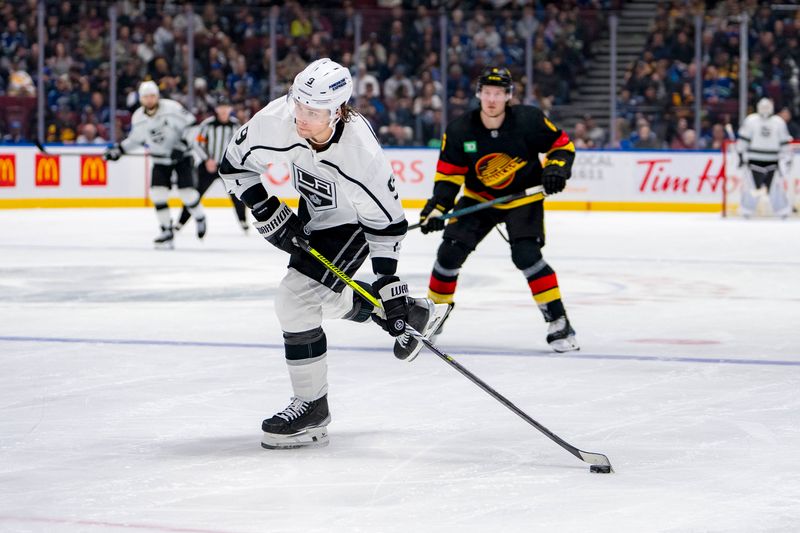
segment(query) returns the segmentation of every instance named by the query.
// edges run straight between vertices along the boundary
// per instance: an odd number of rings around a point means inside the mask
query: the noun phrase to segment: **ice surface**
[[[596,474],[427,351],[410,364],[393,359],[390,339],[374,325],[328,321],[331,410],[330,447],[310,450],[268,451],[260,447],[260,421],[288,404],[290,390],[272,298],[288,259],[255,235],[243,236],[230,209],[210,209],[206,242],[197,242],[191,222],[179,235],[175,252],[151,250],[156,224],[151,210],[0,210],[0,531],[56,531],[256,532],[277,531],[575,531],[796,531],[800,520],[800,242],[798,221],[724,220],[715,215],[548,212],[546,258],[557,271],[563,296],[583,349],[575,355],[555,355],[546,348],[544,324],[501,238],[493,233],[464,266],[455,310],[438,345],[542,424],[580,449],[608,454],[617,473]],[[405,243],[400,272],[418,295],[424,293],[439,237],[411,233]]]

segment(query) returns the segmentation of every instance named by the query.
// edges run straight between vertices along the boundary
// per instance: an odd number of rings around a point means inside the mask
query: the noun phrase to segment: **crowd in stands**
[[[155,79],[164,95],[189,105],[187,28],[194,27],[194,110],[200,120],[211,112],[217,95],[226,94],[235,104],[238,117],[245,121],[271,98],[286,92],[295,74],[315,58],[328,56],[349,66],[359,76],[355,103],[387,145],[438,143],[443,105],[441,89],[445,85],[448,116],[452,118],[474,104],[474,80],[485,65],[501,63],[510,66],[518,82],[516,98],[525,96],[525,36],[534,31],[535,97],[546,102],[566,103],[591,52],[590,45],[605,27],[602,12],[608,0],[570,0],[558,2],[498,1],[403,2],[390,0],[325,2],[287,1],[275,7],[263,7],[265,3],[242,0],[196,3],[192,12],[176,1],[118,1],[118,36],[115,49],[118,77],[118,138],[125,133],[131,111],[137,106],[135,88],[142,79]],[[46,96],[47,142],[103,141],[110,136],[109,85],[109,24],[106,3],[64,0],[47,3],[44,87]],[[36,1],[27,0],[0,1],[0,95],[35,96],[38,48],[36,36]],[[35,121],[30,116],[25,124],[13,119],[1,125],[7,139],[35,133]],[[440,72],[440,9],[445,3],[448,28],[447,53],[449,69]],[[362,24],[359,65],[353,64],[357,12]],[[270,11],[277,12],[275,51],[270,48]],[[276,87],[269,86],[270,73],[273,66],[277,76]]]
[[[173,0],[118,1],[118,34],[114,49],[117,68],[116,139],[125,136],[131,113],[138,105],[135,87],[144,79],[155,79],[163,95],[188,105],[200,120],[212,113],[218,95],[230,97],[239,120],[246,121],[272,98],[286,92],[294,76],[309,62],[326,55],[350,67],[356,78],[355,106],[371,123],[385,145],[439,145],[443,108],[451,119],[475,104],[474,81],[485,65],[504,64],[511,69],[516,81],[515,102],[526,96],[525,38],[532,31],[534,79],[531,102],[545,109],[569,103],[593,57],[592,45],[606,32],[608,8],[622,5],[610,0],[439,0],[395,0],[285,1],[272,6],[249,0],[220,0],[193,4],[192,8]],[[684,0],[659,3],[650,38],[639,59],[630,68],[618,96],[617,146],[641,148],[692,148],[698,136],[702,147],[718,147],[738,109],[738,11],[744,6],[752,15],[750,78],[751,102],[764,94],[775,100],[776,108],[797,117],[800,11],[782,12],[752,0],[719,2],[704,15],[703,99],[705,112],[700,133],[692,130],[695,74],[693,4]],[[46,98],[46,142],[105,143],[110,138],[109,73],[110,64],[108,2],[47,1],[44,86]],[[0,96],[33,97],[37,92],[36,0],[0,0]],[[35,113],[6,111],[0,115],[0,141],[17,141],[35,137]],[[570,131],[579,147],[610,147],[608,133],[589,116]],[[440,12],[447,20],[447,72],[440,69]],[[270,13],[276,13],[275,50],[270,47]],[[186,31],[194,28],[194,57],[190,57]],[[354,49],[358,15],[361,19],[361,45]],[[194,73],[191,103],[188,73],[190,64]],[[275,70],[276,86],[270,86],[270,71]]]
[[[730,0],[703,3],[701,75],[702,104],[701,127],[699,132],[693,131],[696,73],[694,16],[697,3],[673,0],[658,5],[654,24],[647,44],[641,55],[629,68],[618,96],[617,108],[620,117],[617,126],[619,145],[624,148],[660,148],[683,149],[693,148],[698,138],[700,148],[719,149],[728,136],[726,126],[730,132],[737,130],[739,102],[740,17],[745,10],[749,18],[748,35],[749,60],[747,78],[750,104],[765,96],[772,99],[776,110],[786,119],[795,135],[800,132],[796,119],[800,111],[800,89],[797,84],[800,65],[800,10],[786,10],[774,3]]]

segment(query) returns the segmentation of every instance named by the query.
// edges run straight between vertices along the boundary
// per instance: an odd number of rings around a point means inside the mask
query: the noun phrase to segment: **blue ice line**
[[[453,355],[488,355],[551,358],[562,360],[573,359],[663,362],[768,366],[800,366],[800,356],[795,360],[745,359],[714,357],[697,357],[597,354],[582,353],[568,354],[560,354],[544,352],[533,352],[518,350],[498,350],[472,349],[455,347],[446,349]],[[117,339],[48,337],[0,336],[0,341],[17,342],[129,345],[164,346],[272,349],[280,350],[284,348],[283,344],[192,341]],[[340,346],[341,350],[364,352],[387,352],[392,351],[387,347]]]

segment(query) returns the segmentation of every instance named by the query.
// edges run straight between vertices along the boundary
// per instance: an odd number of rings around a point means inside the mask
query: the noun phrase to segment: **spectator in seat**
[[[413,83],[411,81],[406,75],[406,69],[404,65],[398,64],[395,68],[392,76],[383,83],[384,95],[388,98],[392,97],[394,98],[398,97],[398,88],[403,87],[405,94],[413,98],[415,94]]]
[[[22,69],[20,64],[17,63],[12,66],[7,89],[7,94],[10,96],[32,97],[36,95],[36,89],[32,78],[26,71]]]
[[[696,134],[694,130],[686,128],[679,136],[677,134],[670,145],[670,149],[675,150],[690,150],[695,148]]]
[[[710,65],[707,68],[703,83],[703,100],[709,103],[716,103],[722,100],[727,100],[731,96],[733,88],[733,84],[731,79],[726,77],[721,77],[716,67]]]
[[[796,140],[800,140],[800,125],[797,120],[795,120],[789,108],[784,106],[777,114],[787,123],[788,130],[791,137]]]
[[[95,125],[91,123],[85,123],[80,128],[81,133],[77,136],[76,142],[80,144],[92,144],[105,145],[108,141],[100,136]]]
[[[631,142],[633,147],[639,149],[658,149],[662,148],[662,144],[647,123],[643,123],[639,127],[636,133],[631,136]]]
[[[605,145],[606,141],[606,131],[596,123],[596,121],[589,113],[584,116],[584,121],[587,133],[587,136],[593,147],[601,147]]]

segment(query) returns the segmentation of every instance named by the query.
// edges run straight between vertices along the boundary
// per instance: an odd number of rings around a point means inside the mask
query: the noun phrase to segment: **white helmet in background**
[[[759,115],[763,118],[768,118],[774,114],[774,107],[772,101],[768,98],[763,98],[758,101],[756,108]]]
[[[153,81],[149,80],[141,83],[138,89],[138,93],[140,100],[143,96],[150,95],[154,95],[159,96],[160,92],[157,84]]]
[[[351,75],[348,69],[326,57],[315,61],[309,65],[295,77],[290,93],[293,100],[315,109],[325,109],[331,111],[331,126],[338,120],[336,112],[341,106],[350,100],[353,90],[353,84]]]

